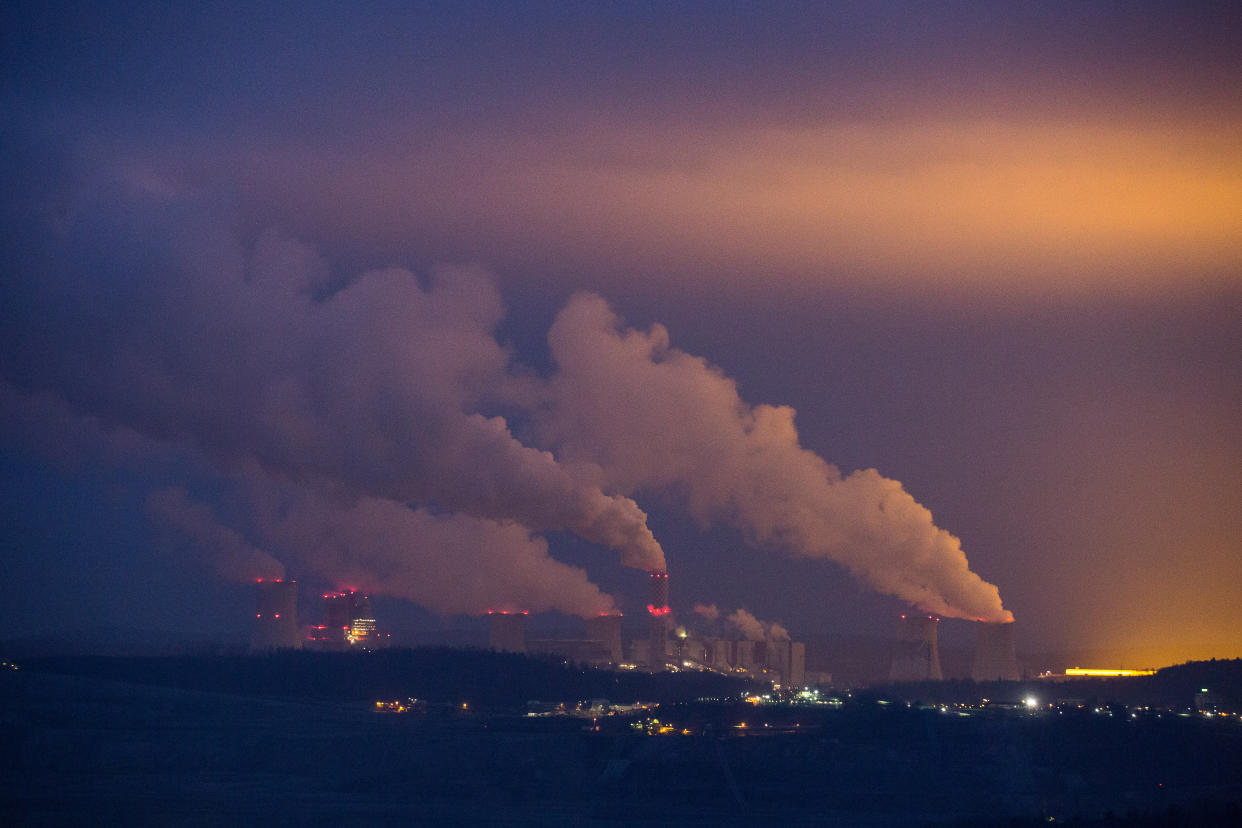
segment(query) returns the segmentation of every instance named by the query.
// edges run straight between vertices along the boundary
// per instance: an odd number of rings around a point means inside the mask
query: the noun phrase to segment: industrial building
[[[319,650],[338,651],[352,648],[371,649],[387,646],[391,635],[380,631],[367,595],[351,590],[347,592],[328,592],[323,594],[323,622],[308,628],[304,639],[306,647]]]
[[[889,677],[890,681],[906,681],[943,680],[938,644],[938,633],[939,619],[931,615],[903,614],[897,619],[893,654]]]
[[[297,584],[295,580],[273,579],[258,579],[255,584],[256,606],[250,646],[252,651],[266,651],[276,649],[295,649],[300,647],[302,642],[297,619]]]
[[[681,626],[672,629],[672,612],[669,605],[669,578],[667,572],[650,572],[649,577],[649,600],[642,630],[624,645],[621,614],[603,614],[585,620],[585,637],[578,639],[529,639],[525,637],[525,614],[490,612],[490,648],[499,650],[554,654],[583,663],[641,665],[649,670],[684,669],[709,670],[770,680],[783,686],[803,686],[806,678],[806,648],[804,643],[786,640],[758,641],[697,637]]]

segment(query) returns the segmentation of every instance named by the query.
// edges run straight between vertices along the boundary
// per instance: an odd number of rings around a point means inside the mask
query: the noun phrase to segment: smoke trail
[[[742,529],[754,544],[782,549],[802,557],[832,559],[875,588],[940,615],[1001,621],[1012,617],[1001,604],[997,588],[972,573],[958,539],[934,525],[930,512],[906,493],[901,484],[870,469],[845,475],[799,444],[791,407],[750,406],[739,397],[735,383],[702,359],[670,347],[667,331],[657,324],[647,332],[621,328],[619,320],[600,297],[580,293],[557,317],[548,338],[558,371],[547,385],[548,400],[540,414],[541,436],[565,460],[598,463],[610,490],[658,489],[683,498],[691,514],[703,525],[724,521]]]
[[[699,604],[694,604],[693,611],[697,614],[710,621],[714,621],[719,618],[720,613],[718,607],[714,604],[709,605]]]
[[[791,640],[788,631],[781,624],[764,622],[758,619],[745,609],[740,608],[727,616],[726,620],[739,630],[744,639],[752,641],[786,641]]]
[[[548,554],[547,542],[516,523],[491,521],[458,514],[439,515],[371,497],[349,504],[302,489],[282,489],[252,478],[250,482],[256,508],[256,532],[265,547],[275,550],[286,564],[302,571],[313,571],[333,583],[353,585],[369,593],[403,597],[439,614],[483,614],[488,608],[510,604],[537,612],[556,610],[589,618],[617,610],[614,600],[589,581],[584,570],[558,562]],[[206,504],[191,501],[182,489],[156,491],[147,499],[151,511],[161,522],[188,535],[227,578],[282,577],[285,569],[275,558],[251,544],[240,533],[218,521]]]
[[[39,278],[4,280],[0,300],[23,311],[7,331],[0,359],[0,401],[28,411],[26,401],[47,398],[105,432],[126,432],[183,455],[226,481],[238,481],[242,472],[309,493],[324,491],[358,503],[369,519],[403,535],[412,520],[456,551],[448,536],[455,532],[518,557],[514,567],[449,553],[426,565],[444,572],[444,607],[475,606],[470,584],[512,577],[527,606],[554,606],[573,612],[612,607],[607,596],[591,595],[565,574],[530,564],[547,550],[529,533],[563,529],[620,552],[624,564],[643,569],[664,569],[664,555],[634,500],[602,491],[593,467],[561,464],[550,453],[518,442],[503,419],[486,410],[513,382],[509,355],[492,333],[504,310],[492,282],[472,270],[439,271],[426,289],[406,270],[367,272],[343,286],[334,286],[327,265],[303,245],[269,232],[248,248],[237,240],[228,211],[171,189],[140,186],[122,178],[98,182],[75,203],[61,226],[46,239],[49,265]],[[210,529],[210,515],[166,494],[153,499],[151,513],[218,547],[223,562],[254,556],[237,536]],[[439,519],[404,505],[430,506],[461,518]],[[537,570],[547,577],[545,598],[534,594]]]
[[[258,579],[285,578],[285,566],[269,554],[251,544],[237,531],[219,522],[208,506],[190,500],[184,489],[170,488],[152,492],[147,499],[147,508],[157,524],[188,536],[220,574],[229,579],[248,581]]]

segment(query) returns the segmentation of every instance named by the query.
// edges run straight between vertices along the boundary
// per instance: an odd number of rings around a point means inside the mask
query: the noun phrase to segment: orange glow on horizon
[[[457,134],[412,156],[368,159],[338,166],[317,182],[359,222],[402,210],[406,192],[438,200],[438,229],[493,227],[499,241],[518,231],[532,248],[556,251],[557,259],[576,264],[599,262],[602,254],[639,278],[658,260],[660,279],[741,288],[779,281],[795,287],[835,283],[877,288],[956,288],[1013,295],[1142,294],[1237,280],[1242,251],[1242,127],[1234,124],[1181,126],[1040,119],[1032,117],[921,118],[890,122],[830,123],[802,128],[596,124],[559,137],[511,135],[500,153],[484,135]],[[483,187],[446,179],[438,172],[465,153],[477,150]],[[278,172],[287,163],[272,158],[260,175],[300,176],[301,169]],[[364,236],[391,221],[358,225]]]

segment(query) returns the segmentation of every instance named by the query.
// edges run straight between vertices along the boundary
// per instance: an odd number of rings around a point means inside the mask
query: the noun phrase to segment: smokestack
[[[609,614],[605,613],[595,617],[588,618],[586,622],[588,640],[601,643],[609,655],[609,660],[615,664],[623,661],[621,626],[622,616],[618,613]]]
[[[668,623],[671,612],[668,602],[668,573],[663,571],[652,571],[649,576],[651,601],[648,605],[649,623],[649,639],[648,662],[650,666],[657,667],[663,666],[667,652],[667,637]]]
[[[1003,623],[978,622],[977,627],[976,646],[972,670],[972,677],[975,681],[1016,680],[1020,678],[1016,657],[1013,622]]]
[[[896,639],[889,681],[907,681],[942,680],[943,676],[938,655],[938,629],[939,619],[932,615],[901,615],[896,626]]]
[[[489,648],[496,651],[523,653],[526,651],[526,628],[527,612],[489,611]]]
[[[251,641],[251,650],[258,651],[286,648],[298,648],[302,645],[297,620],[297,581],[280,579],[259,579],[256,583],[256,614]]]

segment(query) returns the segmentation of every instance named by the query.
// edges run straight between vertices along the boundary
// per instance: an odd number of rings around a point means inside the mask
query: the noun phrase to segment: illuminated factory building
[[[255,585],[256,593],[255,621],[252,630],[251,649],[255,651],[290,648],[295,649],[301,646],[302,641],[297,622],[297,585],[295,580],[273,579],[258,579]]]
[[[307,647],[320,650],[343,650],[352,648],[371,649],[387,646],[391,635],[379,631],[373,610],[367,595],[351,590],[347,592],[328,592],[323,595],[323,623],[310,626],[305,637]]]

